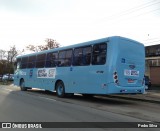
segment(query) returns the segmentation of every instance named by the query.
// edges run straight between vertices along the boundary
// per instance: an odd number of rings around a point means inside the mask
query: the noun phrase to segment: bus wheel
[[[65,97],[65,87],[63,82],[61,81],[59,81],[56,85],[56,92],[57,96],[62,98]]]
[[[26,88],[25,87],[25,81],[22,79],[20,82],[20,87],[21,91],[26,91],[28,89]]]

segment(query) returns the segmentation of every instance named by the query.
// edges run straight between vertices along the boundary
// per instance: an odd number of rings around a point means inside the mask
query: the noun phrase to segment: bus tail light
[[[118,79],[118,75],[116,71],[113,73],[114,84],[115,82],[118,86],[119,82]]]

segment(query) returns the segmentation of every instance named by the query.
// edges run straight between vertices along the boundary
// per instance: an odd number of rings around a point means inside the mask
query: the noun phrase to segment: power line
[[[160,8],[146,12],[142,13],[143,14],[135,15],[138,17],[142,15],[143,15],[154,12],[158,10],[160,10]]]
[[[133,8],[129,9],[117,14],[110,16],[102,18],[101,21],[103,20],[103,22],[106,18],[108,21],[113,21],[114,19],[118,19],[123,17],[124,16],[132,14],[136,12],[139,12],[141,10],[154,5],[157,4],[159,4],[160,2],[159,0],[157,3],[157,0],[153,0],[155,1],[148,2],[144,4],[142,4]],[[143,13],[139,15],[135,15],[137,16],[139,16],[149,13],[154,12],[160,9],[160,8],[146,12]]]
[[[160,37],[154,37],[156,38],[151,38],[143,40],[144,41],[148,42],[146,41],[152,41],[153,39],[153,41],[158,39],[159,41],[160,39]]]
[[[157,41],[145,42],[146,44],[149,43],[147,44],[152,44],[156,42],[156,43],[159,42],[160,42],[160,40],[157,40]]]

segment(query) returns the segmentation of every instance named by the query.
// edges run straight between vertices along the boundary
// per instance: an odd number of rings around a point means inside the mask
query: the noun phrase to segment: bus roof
[[[108,42],[112,39],[120,39],[118,38],[123,39],[130,41],[135,41],[133,42],[138,43],[143,45],[144,44],[140,43],[137,41],[127,38],[119,36],[110,36],[112,37],[100,38],[102,39],[93,40],[85,42],[80,43],[67,46],[56,48],[48,50],[40,51],[41,52],[36,52],[32,53],[19,56],[17,56],[17,58],[22,57],[36,55],[45,53],[52,52],[56,51],[69,49],[79,47],[83,46],[81,47],[85,46],[98,43],[107,42]]]

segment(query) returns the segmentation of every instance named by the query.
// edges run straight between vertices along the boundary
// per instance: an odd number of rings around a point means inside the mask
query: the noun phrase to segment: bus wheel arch
[[[55,84],[55,88],[57,96],[62,98],[65,97],[65,86],[63,81],[61,80],[57,80]]]
[[[25,87],[25,82],[23,78],[21,78],[20,81],[20,83],[19,83],[21,91],[26,91],[28,89],[26,88]]]

